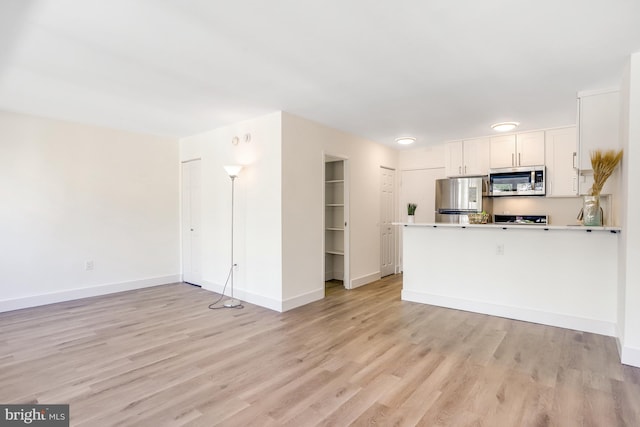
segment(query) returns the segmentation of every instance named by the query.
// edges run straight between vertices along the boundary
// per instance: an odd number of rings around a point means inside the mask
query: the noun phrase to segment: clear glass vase
[[[602,210],[600,206],[600,199],[599,195],[597,196],[583,196],[583,226],[603,226]]]

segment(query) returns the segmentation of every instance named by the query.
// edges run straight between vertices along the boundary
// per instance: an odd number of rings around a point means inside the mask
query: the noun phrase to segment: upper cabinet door
[[[464,159],[463,171],[465,175],[488,175],[488,171],[490,166],[490,138],[477,138],[479,139],[465,140],[463,143],[463,161]]]
[[[490,138],[490,167],[495,168],[512,167],[516,166],[515,150],[516,144],[516,135],[503,135]]]
[[[545,164],[545,140],[544,131],[535,131],[537,132],[532,132],[517,134],[516,139],[516,147],[517,147],[515,160],[516,166],[537,166]]]
[[[578,101],[579,111],[579,167],[580,171],[579,182],[579,194],[589,194],[593,181],[593,176],[590,155],[594,150],[620,150],[620,100],[618,90],[579,95]],[[612,194],[618,192],[620,187],[620,166],[607,181],[601,194]]]
[[[547,197],[562,197],[575,196],[578,194],[577,153],[577,136],[576,127],[563,128],[546,131],[545,136],[546,177]]]
[[[445,150],[445,173],[447,177],[451,177],[460,176],[464,175],[463,166],[463,141],[454,141],[446,143]]]
[[[598,149],[607,150],[611,149],[618,150],[620,146],[619,139],[620,117],[620,104],[619,91],[606,92],[588,96],[583,96],[579,98],[579,133],[580,156],[579,170],[592,170],[590,156],[591,152]]]

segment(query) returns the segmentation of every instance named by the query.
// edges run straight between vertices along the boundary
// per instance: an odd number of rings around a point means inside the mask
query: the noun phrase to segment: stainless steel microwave
[[[489,196],[522,196],[545,195],[546,186],[545,183],[545,166],[533,166],[529,167],[522,167],[500,168],[490,169],[489,174]]]

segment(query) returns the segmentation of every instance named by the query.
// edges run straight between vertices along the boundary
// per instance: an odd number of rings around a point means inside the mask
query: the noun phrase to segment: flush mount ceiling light
[[[521,123],[517,122],[503,122],[499,123],[491,124],[491,128],[499,132],[504,132],[512,130],[516,128]]]
[[[395,142],[402,145],[408,145],[414,143],[416,140],[416,138],[412,137],[401,137],[395,139]]]

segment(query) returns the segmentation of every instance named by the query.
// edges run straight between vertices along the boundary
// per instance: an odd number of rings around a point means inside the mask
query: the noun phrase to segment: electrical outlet
[[[85,262],[85,271],[90,271],[94,270],[94,262],[93,260],[89,260]]]
[[[496,247],[496,255],[504,255],[504,244],[498,244]]]

